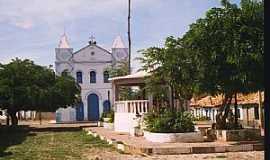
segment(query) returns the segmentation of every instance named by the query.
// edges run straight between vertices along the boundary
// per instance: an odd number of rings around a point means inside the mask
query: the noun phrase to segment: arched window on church
[[[96,83],[96,72],[95,71],[91,71],[90,74],[90,83]]]
[[[83,80],[82,73],[83,72],[80,71],[76,72],[76,75],[77,83],[83,83]]]
[[[103,75],[104,81],[104,83],[109,83],[109,72],[108,71],[104,71]]]

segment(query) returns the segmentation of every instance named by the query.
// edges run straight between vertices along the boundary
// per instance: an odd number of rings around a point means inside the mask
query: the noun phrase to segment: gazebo
[[[137,124],[136,120],[138,116],[143,116],[143,114],[147,113],[152,105],[152,99],[153,99],[151,95],[145,95],[145,93],[141,99],[135,100],[119,100],[119,88],[122,86],[126,86],[130,87],[137,86],[141,86],[139,87],[145,86],[145,82],[144,79],[151,74],[148,73],[143,71],[140,71],[133,74],[117,77],[112,78],[108,79],[112,82],[113,95],[112,93],[114,112],[115,112],[114,123],[114,130],[118,132],[133,132]]]

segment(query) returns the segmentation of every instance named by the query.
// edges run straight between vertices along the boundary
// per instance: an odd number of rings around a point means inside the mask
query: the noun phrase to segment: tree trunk
[[[258,105],[259,110],[259,114],[260,126],[261,129],[264,129],[264,121],[262,109],[262,98],[260,90],[258,93],[258,98],[259,102],[258,103],[259,107]]]
[[[5,115],[7,116],[6,121],[6,125],[9,126],[10,124],[9,120],[10,122],[9,115],[10,114]]]
[[[234,117],[235,127],[239,126],[238,125],[238,110],[237,97],[237,93],[235,93],[235,98],[234,96],[235,100],[234,107],[235,112]]]
[[[170,93],[171,91],[170,96],[171,96],[170,99],[170,103],[172,111],[176,110],[175,109],[174,100],[174,90],[173,86],[169,87],[171,88]]]
[[[225,112],[223,116],[223,120],[225,121],[226,124],[226,120],[228,116],[229,110],[230,112],[230,107],[232,99],[232,95],[230,95],[228,99],[227,103],[225,107]]]
[[[219,129],[224,129],[226,126],[226,119],[228,115],[230,109],[231,99],[232,101],[232,97],[230,94],[229,96],[225,95],[225,96],[222,106],[219,110],[217,115],[216,116],[216,128]],[[224,115],[223,113],[224,111]]]
[[[16,115],[16,112],[14,111],[10,112],[9,113],[9,114],[11,118],[11,122],[12,126],[18,125],[18,119]]]
[[[39,111],[39,118],[40,126],[42,123],[42,118],[41,111]]]
[[[228,96],[226,94],[225,97],[222,103],[222,105],[218,110],[218,112],[216,116],[216,128],[218,129],[222,129],[224,126],[226,122],[224,124],[224,121],[222,119],[222,115],[225,108],[226,104],[228,100]]]

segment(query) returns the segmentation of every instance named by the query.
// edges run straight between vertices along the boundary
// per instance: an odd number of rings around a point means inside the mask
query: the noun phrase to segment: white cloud
[[[14,23],[15,26],[25,29],[29,29],[33,27],[33,25],[32,21],[24,20],[22,21],[18,21]]]
[[[0,0],[0,15],[1,19],[0,22],[7,22],[18,27],[25,28],[25,29],[30,28],[35,24],[38,23],[46,24],[52,27],[56,24],[60,23],[64,23],[67,21],[71,21],[79,17],[89,17],[99,15],[106,13],[110,13],[112,16],[120,12],[126,12],[127,8],[127,4],[128,0],[44,0]],[[153,2],[156,2],[160,0],[136,0],[132,2],[133,8],[141,5],[149,5]]]

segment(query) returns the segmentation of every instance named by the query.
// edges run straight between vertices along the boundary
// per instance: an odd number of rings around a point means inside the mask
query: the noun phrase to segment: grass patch
[[[44,131],[40,132],[36,131],[32,132],[28,130],[17,130],[15,131],[1,132],[0,137],[0,160],[29,160],[27,159],[50,160],[52,159],[57,160],[68,159],[72,160],[81,159],[86,159],[85,154],[87,154],[87,150],[91,149],[111,151],[116,151],[113,147],[104,141],[87,134],[85,131],[63,131],[59,132],[55,131]]]

